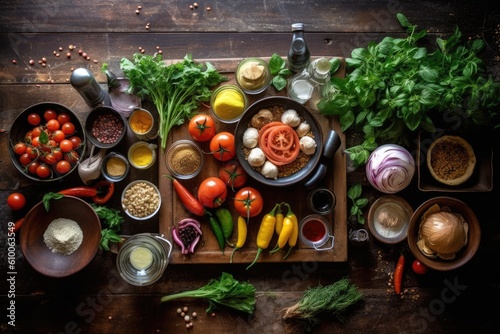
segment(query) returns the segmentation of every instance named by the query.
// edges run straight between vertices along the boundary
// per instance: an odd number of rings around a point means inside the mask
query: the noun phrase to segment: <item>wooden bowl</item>
[[[86,202],[76,197],[68,196],[64,196],[63,198],[50,201],[49,211],[47,212],[42,202],[35,205],[28,213],[24,219],[23,225],[20,231],[20,241],[21,249],[25,258],[36,271],[44,275],[51,277],[65,277],[74,274],[86,266],[94,257],[98,251],[101,235],[101,226],[99,218],[92,207]],[[69,255],[60,254],[53,252],[46,244],[44,240],[44,234],[47,228],[52,221],[58,218],[66,218],[75,221],[80,227],[83,233],[83,239],[79,248]]]
[[[248,107],[238,123],[234,132],[237,157],[241,165],[251,178],[263,184],[271,186],[290,186],[305,182],[312,174],[315,170],[320,160],[323,149],[323,144],[322,131],[317,119],[305,106],[287,97],[275,96],[277,97],[268,97],[257,101]],[[261,173],[250,166],[246,159],[245,153],[243,149],[243,135],[248,126],[251,122],[252,117],[262,109],[274,107],[277,106],[286,109],[292,109],[296,110],[299,116],[310,125],[312,135],[313,135],[317,146],[315,152],[310,158],[306,165],[293,174],[275,179],[265,177]]]
[[[25,135],[28,131],[32,130],[35,126],[28,123],[27,116],[33,113],[40,115],[42,125],[46,123],[43,117],[44,112],[47,110],[54,110],[57,114],[64,113],[69,114],[71,121],[75,126],[75,135],[79,136],[81,140],[80,146],[75,150],[79,161],[81,156],[84,154],[86,145],[86,134],[77,116],[72,110],[65,106],[57,103],[49,102],[43,102],[31,106],[26,109],[17,116],[12,125],[9,134],[10,145],[14,145],[19,142],[24,142]],[[41,178],[36,175],[29,172],[26,166],[24,166],[20,163],[18,155],[14,153],[12,149],[9,149],[11,159],[14,165],[22,174],[30,179],[37,181],[47,182],[60,180],[71,173],[78,168],[78,163],[72,163],[70,171],[65,174],[58,173],[54,163],[54,168],[51,168],[53,173],[52,177],[46,178]]]
[[[440,196],[429,199],[418,207],[414,212],[410,220],[407,234],[407,238],[410,250],[416,258],[418,260],[430,268],[441,271],[449,271],[460,267],[467,263],[475,254],[480,244],[481,231],[479,222],[475,214],[469,206],[462,201],[452,197]],[[419,230],[422,215],[431,207],[436,204],[442,208],[446,206],[450,208],[452,212],[461,214],[468,225],[468,240],[466,245],[455,254],[455,258],[451,260],[445,260],[438,257],[434,259],[424,255],[417,246]]]

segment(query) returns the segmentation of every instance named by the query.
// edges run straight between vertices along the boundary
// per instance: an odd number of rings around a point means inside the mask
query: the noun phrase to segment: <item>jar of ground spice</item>
[[[189,179],[194,177],[199,174],[203,166],[204,159],[202,150],[196,144],[196,143],[190,140],[179,140],[175,142],[168,148],[166,156],[166,164],[171,175],[179,179]]]
[[[156,160],[156,151],[157,145],[143,141],[140,141],[135,143],[129,148],[128,153],[128,157],[130,164],[134,167],[138,169],[146,169],[152,166]]]
[[[112,153],[107,154],[104,159],[101,167],[101,171],[103,175],[108,181],[113,182],[117,182],[123,180],[127,175],[129,171],[130,166],[125,156],[115,152],[110,152]]]

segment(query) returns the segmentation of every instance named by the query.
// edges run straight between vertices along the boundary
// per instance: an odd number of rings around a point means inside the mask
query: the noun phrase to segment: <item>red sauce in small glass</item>
[[[319,241],[325,236],[326,232],[326,228],[322,222],[318,220],[310,220],[304,224],[303,229],[302,227],[302,232],[305,238],[313,242],[315,242]]]

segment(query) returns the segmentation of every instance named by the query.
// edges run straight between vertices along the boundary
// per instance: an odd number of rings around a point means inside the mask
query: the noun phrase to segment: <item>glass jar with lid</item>
[[[287,93],[289,97],[302,104],[304,104],[312,99],[317,100],[324,96],[324,90],[331,78],[330,71],[331,65],[328,59],[324,57],[322,57],[311,62],[308,67],[301,72],[293,76],[288,80],[287,89]]]

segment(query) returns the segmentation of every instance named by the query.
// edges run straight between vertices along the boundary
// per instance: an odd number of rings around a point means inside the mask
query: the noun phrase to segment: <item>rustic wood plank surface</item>
[[[497,218],[498,177],[494,177],[493,192],[453,194],[467,202],[475,211],[481,223],[482,237],[478,253],[466,266],[450,272],[431,272],[424,276],[415,275],[409,267],[405,270],[403,296],[395,296],[390,281],[400,250],[409,254],[406,244],[384,245],[373,239],[360,247],[349,243],[347,261],[339,263],[308,261],[288,263],[260,263],[251,270],[245,270],[246,264],[170,264],[162,278],[152,286],[138,287],[128,285],[117,275],[115,254],[100,251],[86,269],[68,278],[54,280],[36,273],[23,258],[17,238],[15,245],[15,283],[7,282],[9,253],[6,224],[25,215],[28,208],[40,201],[44,193],[82,184],[77,174],[51,185],[35,183],[20,175],[9,159],[8,131],[15,117],[28,106],[43,101],[57,102],[72,108],[83,122],[90,109],[68,82],[72,68],[87,67],[106,89],[106,79],[101,70],[102,63],[108,63],[112,71],[119,72],[120,58],[129,58],[142,47],[151,55],[159,45],[166,58],[177,59],[190,52],[195,59],[238,58],[249,56],[268,57],[274,53],[286,54],[291,40],[290,23],[305,22],[306,40],[313,55],[348,57],[353,49],[388,36],[403,36],[404,32],[394,16],[400,11],[429,34],[424,43],[435,47],[435,37],[447,37],[457,25],[467,37],[483,37],[487,43],[483,57],[493,77],[500,78],[499,26],[500,13],[494,1],[449,0],[445,1],[337,0],[300,1],[200,1],[197,9],[189,9],[193,2],[172,0],[128,2],[118,0],[100,1],[12,1],[0,0],[0,187],[0,202],[5,203],[10,192],[19,191],[26,195],[27,207],[19,212],[12,211],[4,204],[0,205],[0,268],[5,277],[0,284],[3,315],[0,327],[2,332],[17,333],[182,333],[188,331],[175,309],[185,305],[199,314],[191,333],[305,333],[297,323],[281,321],[281,309],[295,303],[307,288],[332,283],[345,276],[358,286],[363,296],[363,301],[347,313],[343,322],[326,315],[314,333],[497,333],[497,308],[488,306],[500,297],[500,278],[494,269],[500,254],[500,225]],[[229,311],[218,312],[215,317],[205,314],[206,302],[199,300],[181,300],[164,304],[158,302],[163,295],[201,287],[224,271],[231,272],[237,279],[250,281],[257,289],[257,309],[252,317]],[[353,168],[348,164],[346,179],[348,185],[360,182],[371,204],[382,195],[369,186],[363,170]],[[123,228],[124,234],[159,231],[158,216],[147,221],[136,222],[126,218]],[[434,194],[420,192],[415,181],[399,195],[408,200],[414,208]],[[157,164],[147,171],[133,170],[127,180],[140,179],[158,182],[159,169]],[[82,49],[91,57],[87,61],[75,53],[68,59],[65,52],[71,43]],[[123,152],[136,139],[129,135],[116,150]],[[348,132],[346,146],[359,141],[358,134]],[[350,220],[346,222],[347,230],[365,227]],[[114,196],[109,204],[119,209],[119,196]],[[125,185],[125,181],[116,185],[118,195]],[[47,57],[46,67],[42,67],[37,61]],[[15,300],[15,311],[6,309]],[[494,175],[500,173],[495,159]],[[494,145],[494,158],[498,156],[498,148]],[[62,47],[59,57],[52,53]],[[135,11],[138,5],[143,6],[138,15]],[[144,101],[145,108],[153,108],[148,102]],[[29,66],[30,59],[35,60],[35,65]],[[14,316],[15,327],[9,324]],[[498,143],[498,135],[491,139]]]

